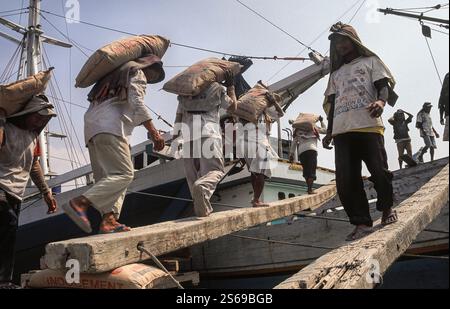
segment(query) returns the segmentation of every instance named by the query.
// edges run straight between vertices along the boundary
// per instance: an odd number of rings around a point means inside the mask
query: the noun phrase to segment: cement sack
[[[155,267],[143,264],[131,264],[116,269],[110,272],[97,274],[90,274],[84,273],[80,274],[79,283],[68,283],[66,279],[66,271],[62,270],[53,270],[47,269],[30,274],[22,285],[29,288],[54,288],[77,289],[148,289],[155,288],[162,278],[168,277],[166,273]]]
[[[237,105],[237,109],[234,115],[240,118],[253,123],[257,123],[260,117],[264,111],[273,105],[266,99],[266,95],[269,91],[265,86],[260,83],[258,84],[241,97],[238,101]],[[277,105],[281,102],[281,97],[273,93],[271,94],[277,99]],[[279,106],[276,106],[277,110],[282,110]]]
[[[215,58],[208,58],[193,65],[177,75],[166,83],[163,87],[164,90],[168,92],[183,96],[188,96],[193,97],[198,95],[204,91],[211,83],[224,81],[224,70],[231,70],[235,75],[239,73],[242,66],[237,63]]]
[[[300,113],[295,121],[294,120],[293,128],[308,132],[313,130],[313,129],[315,125],[319,120],[320,116],[313,114],[304,113]]]
[[[179,103],[182,107],[184,111],[193,112],[209,112],[218,109],[220,105],[224,88],[220,83],[214,82],[204,91],[200,95],[193,97],[188,97],[182,96],[178,97]]]
[[[153,54],[162,59],[170,44],[169,40],[160,36],[141,35],[131,37],[116,41],[105,46],[95,52],[87,61],[76,78],[76,83],[75,87],[86,88],[94,84],[100,80],[105,76],[121,66],[127,62],[137,59],[148,54]]]
[[[51,77],[51,72],[54,68],[48,69],[50,70],[40,72],[23,80],[17,81],[13,83],[6,85],[0,85],[0,108],[6,111],[6,116],[11,116],[22,110],[32,97],[36,95],[41,94],[44,92]]]

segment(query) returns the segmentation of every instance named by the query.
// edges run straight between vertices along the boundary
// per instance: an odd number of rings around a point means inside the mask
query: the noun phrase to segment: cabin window
[[[296,197],[296,195],[292,193],[290,193],[289,196],[290,199]]]
[[[286,194],[283,192],[278,192],[278,200],[282,200],[286,199]]]

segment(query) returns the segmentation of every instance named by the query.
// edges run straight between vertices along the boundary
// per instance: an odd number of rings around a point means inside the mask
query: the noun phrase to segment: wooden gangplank
[[[395,224],[382,228],[362,239],[336,249],[321,257],[296,274],[275,287],[277,289],[315,289],[374,288],[377,284],[382,282],[382,276],[391,265],[407,250],[418,235],[438,216],[442,209],[449,202],[449,165],[446,165],[439,173],[410,197],[401,203],[396,209],[400,220]],[[380,224],[379,220],[375,224]]]
[[[76,259],[80,265],[80,271],[84,273],[96,273],[109,271],[125,265],[142,261],[150,258],[137,249],[139,243],[157,257],[158,256],[210,240],[216,239],[223,236],[297,213],[304,210],[314,210],[333,198],[336,194],[336,187],[333,183],[317,189],[317,194],[300,196],[292,199],[274,202],[265,208],[245,208],[215,213],[207,218],[190,218],[167,222],[134,229],[130,232],[110,235],[99,235],[47,244],[44,260],[49,269],[65,269],[67,259]],[[142,205],[142,207],[151,207],[151,205]]]

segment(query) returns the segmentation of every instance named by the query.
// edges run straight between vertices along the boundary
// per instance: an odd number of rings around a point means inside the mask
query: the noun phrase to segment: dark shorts
[[[302,164],[303,168],[303,177],[306,179],[312,178],[312,179],[316,180],[317,160],[318,153],[314,150],[309,150],[300,154],[300,163]]]

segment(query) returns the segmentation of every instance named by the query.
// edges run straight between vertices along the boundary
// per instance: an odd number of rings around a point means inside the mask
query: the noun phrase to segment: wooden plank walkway
[[[438,216],[442,209],[449,202],[449,165],[446,165],[437,175],[410,197],[399,205],[396,209],[399,215],[399,222],[393,225],[379,229],[365,238],[334,250],[318,259],[313,263],[275,287],[277,289],[331,289],[354,288],[374,288],[379,281],[371,279],[374,270],[381,275],[407,250],[418,235],[422,231]],[[377,220],[376,224],[381,223]]]
[[[121,266],[146,260],[148,256],[142,254],[137,248],[138,244],[142,243],[146,249],[156,256],[168,253],[252,227],[297,213],[304,210],[314,210],[333,198],[336,194],[335,183],[319,188],[316,195],[306,195],[287,200],[272,203],[266,208],[246,208],[215,213],[207,218],[190,218],[162,223],[134,229],[130,232],[110,235],[100,235],[47,244],[44,260],[49,269],[65,269],[66,259],[77,259],[80,264],[80,271],[84,273],[95,273],[104,272],[115,269]]]

